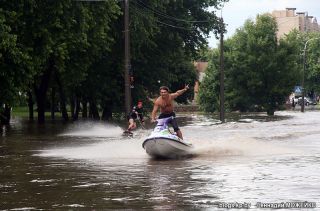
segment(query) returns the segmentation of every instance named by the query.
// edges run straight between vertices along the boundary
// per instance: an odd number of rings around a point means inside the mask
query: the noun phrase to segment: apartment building
[[[277,37],[278,39],[284,35],[289,33],[291,30],[296,29],[302,32],[309,32],[320,31],[320,27],[317,21],[316,17],[315,17],[308,15],[308,12],[296,12],[296,8],[287,8],[284,10],[273,10],[272,15],[276,20],[278,24],[278,30]]]

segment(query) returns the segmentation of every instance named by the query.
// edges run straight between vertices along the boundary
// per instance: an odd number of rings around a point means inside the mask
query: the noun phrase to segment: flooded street
[[[195,146],[194,157],[180,160],[152,160],[142,148],[143,139],[150,133],[151,129],[136,131],[133,138],[123,137],[121,127],[115,124],[86,122],[70,124],[50,123],[40,127],[36,124],[29,124],[23,120],[14,119],[10,127],[2,127],[0,150],[1,154],[0,185],[1,210],[6,209],[24,210],[33,209],[127,209],[153,209],[157,210],[194,209],[212,210],[240,206],[253,209],[261,207],[290,206],[307,209],[320,205],[320,112],[310,111],[303,113],[291,111],[277,112],[275,117],[270,118],[262,114],[247,114],[233,119],[229,118],[225,124],[219,124],[217,119],[195,114],[185,116],[177,115],[184,137]],[[288,202],[304,202],[296,204]]]

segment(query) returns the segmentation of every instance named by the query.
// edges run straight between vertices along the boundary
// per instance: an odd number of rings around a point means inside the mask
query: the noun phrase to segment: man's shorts
[[[176,121],[175,114],[176,113],[172,112],[167,114],[165,113],[161,113],[158,118],[159,119],[167,118],[170,117],[174,117],[167,123],[170,123],[174,129],[175,132],[179,130],[180,130]]]
[[[138,119],[137,118],[137,117],[136,113],[132,112],[127,116],[127,120],[133,119],[134,120]]]

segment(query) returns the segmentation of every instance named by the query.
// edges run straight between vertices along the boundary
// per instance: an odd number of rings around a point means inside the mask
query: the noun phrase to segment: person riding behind
[[[130,132],[136,128],[137,127],[136,124],[135,119],[136,121],[139,117],[139,122],[140,120],[142,124],[144,124],[143,111],[143,105],[141,100],[139,100],[136,107],[135,105],[132,110],[128,116],[128,121],[129,125],[127,130],[124,132]]]
[[[155,122],[156,120],[156,115],[159,108],[160,108],[160,112],[161,112],[158,118],[158,119],[169,118],[167,117],[172,117],[172,118],[169,123],[171,124],[174,129],[174,130],[179,138],[183,139],[182,133],[181,132],[178,126],[175,118],[174,107],[174,99],[186,92],[189,88],[189,86],[185,84],[185,88],[177,91],[174,93],[169,93],[169,88],[165,86],[161,86],[160,89],[160,97],[157,98],[154,103],[153,110],[151,116],[151,122]]]

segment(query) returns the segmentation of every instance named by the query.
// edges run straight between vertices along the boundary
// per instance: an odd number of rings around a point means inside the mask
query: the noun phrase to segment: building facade
[[[208,62],[196,61],[198,62],[194,62],[194,65],[198,76],[198,80],[195,81],[194,88],[194,100],[192,102],[193,104],[197,104],[197,100],[198,96],[200,83],[201,83],[205,75],[205,72],[208,66]]]
[[[316,17],[315,17],[308,15],[308,12],[296,12],[296,8],[287,8],[284,10],[275,10],[272,12],[272,16],[276,19],[278,26],[277,38],[279,39],[280,38],[294,29],[295,29],[301,32],[309,32],[320,31],[320,27],[317,21]]]

